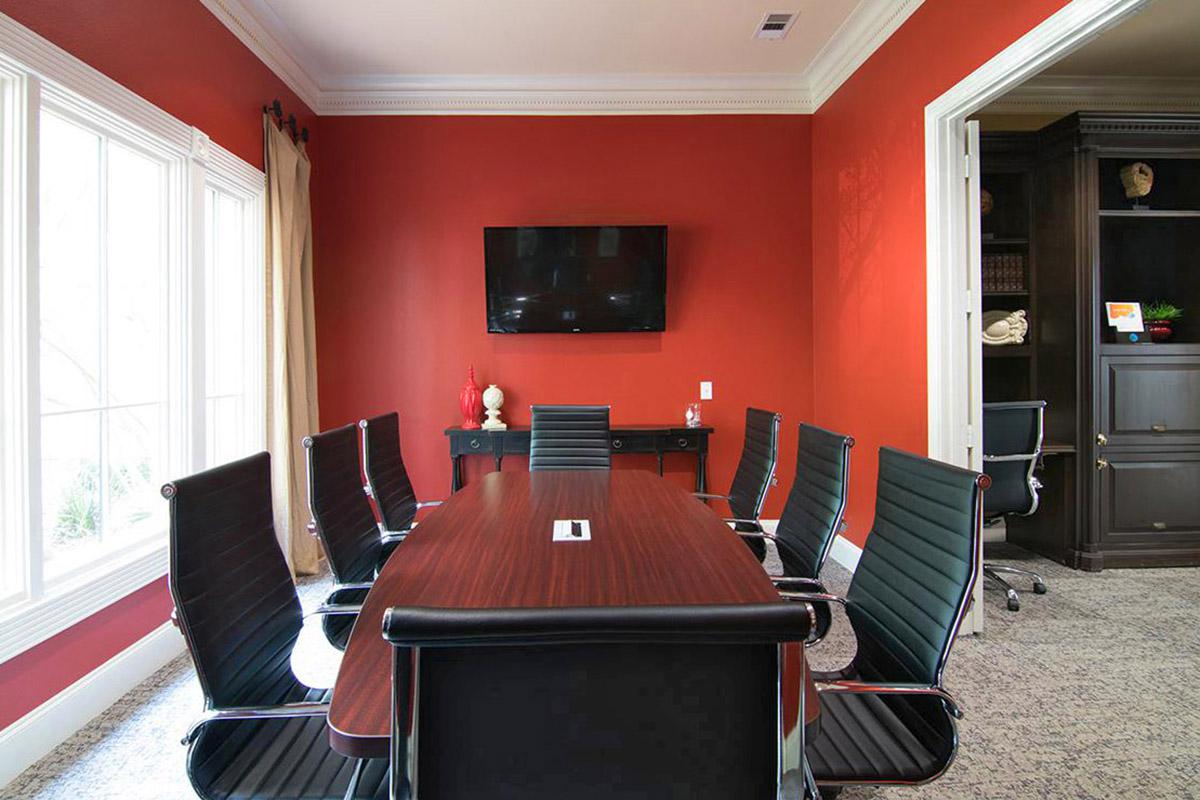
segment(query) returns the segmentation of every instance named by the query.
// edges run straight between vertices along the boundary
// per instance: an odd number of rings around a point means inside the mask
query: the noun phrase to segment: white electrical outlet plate
[[[590,541],[590,521],[586,520],[554,520],[552,541]]]
[[[713,400],[713,381],[700,381],[700,400]]]

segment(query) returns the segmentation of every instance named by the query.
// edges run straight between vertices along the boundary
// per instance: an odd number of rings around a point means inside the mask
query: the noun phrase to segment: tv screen
[[[667,226],[607,226],[603,227],[489,227],[484,229],[488,331],[494,333],[661,331],[665,330],[666,257]]]

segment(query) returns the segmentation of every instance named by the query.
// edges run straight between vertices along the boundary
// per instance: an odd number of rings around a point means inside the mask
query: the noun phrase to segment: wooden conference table
[[[467,486],[426,517],[385,565],[368,595],[347,646],[335,686],[328,721],[333,749],[352,757],[387,757],[390,724],[392,648],[381,636],[383,614],[391,606],[487,608],[753,603],[778,601],[778,593],[748,548],[709,508],[682,489],[647,471],[581,472],[494,472]],[[815,719],[820,709],[799,645],[787,645],[785,677],[785,721],[790,730],[798,713],[801,677],[805,686],[807,723]],[[550,535],[555,519],[589,519],[591,541],[553,542]]]

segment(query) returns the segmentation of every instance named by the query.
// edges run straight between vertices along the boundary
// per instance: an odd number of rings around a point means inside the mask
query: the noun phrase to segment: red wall
[[[927,411],[925,310],[924,106],[1062,6],[1067,0],[927,0],[814,115],[812,132],[814,361],[816,417],[820,423],[856,436],[847,519],[851,541],[864,543],[873,517],[878,447],[890,445],[922,453],[927,452]]]
[[[321,423],[327,427],[396,408],[401,414],[405,459],[420,497],[444,497],[451,470],[443,428],[458,423],[457,399],[468,365],[474,364],[480,384],[498,383],[507,395],[504,412],[508,422],[528,424],[530,403],[611,403],[613,423],[681,422],[685,403],[698,398],[698,381],[712,378],[716,400],[705,404],[705,421],[716,426],[710,462],[710,487],[727,489],[740,449],[745,406],[756,405],[780,411],[785,417],[780,474],[782,488],[792,480],[797,423],[812,416],[809,160],[810,119],[796,116],[642,116],[638,117],[335,117],[321,119],[323,169],[315,191],[326,200],[315,223],[317,327]],[[490,224],[669,224],[667,331],[660,334],[492,335],[486,334],[482,228]],[[667,466],[679,483],[689,486],[693,460],[679,454]],[[616,466],[653,467],[653,458],[620,457]],[[777,513],[784,489],[775,489],[768,513]],[[525,469],[524,459],[510,458],[504,469]]]
[[[211,13],[195,0],[0,0],[0,10],[180,119],[205,131],[213,140],[253,164],[262,167],[261,105],[277,97],[311,129],[316,118],[265,65],[238,41]],[[172,604],[163,578],[121,600],[53,638],[0,665],[0,728],[7,726],[166,621]]]

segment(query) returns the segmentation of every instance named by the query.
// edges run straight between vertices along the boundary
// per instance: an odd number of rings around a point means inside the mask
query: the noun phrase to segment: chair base
[[[1008,610],[1015,612],[1020,610],[1020,596],[1010,583],[1001,577],[999,573],[1023,576],[1032,580],[1034,594],[1044,594],[1048,591],[1043,577],[1032,571],[1008,566],[985,563],[983,567],[984,576],[999,586],[1006,593]]]

